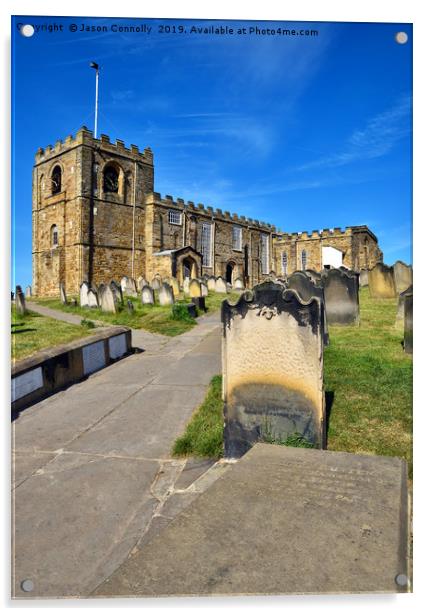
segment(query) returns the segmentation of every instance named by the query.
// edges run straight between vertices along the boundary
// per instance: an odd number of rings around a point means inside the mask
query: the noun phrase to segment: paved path
[[[193,330],[174,339],[133,330],[133,345],[145,349],[105,369],[24,411],[13,424],[15,529],[14,536],[14,596],[53,597],[87,595],[118,567],[149,529],[154,516],[158,516],[184,468],[185,460],[171,460],[170,450],[175,438],[182,432],[193,411],[202,402],[211,377],[220,372],[220,323],[218,314],[204,317]],[[21,582],[27,579],[33,581],[34,591],[26,594],[20,588]],[[168,520],[174,516],[179,504],[174,502],[164,517]],[[187,470],[194,478],[207,469],[198,466]],[[61,312],[62,317],[74,317]]]

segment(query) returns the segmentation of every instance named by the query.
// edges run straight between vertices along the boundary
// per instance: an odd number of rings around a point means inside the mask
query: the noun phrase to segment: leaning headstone
[[[244,284],[242,278],[236,278],[234,282],[234,288],[238,290],[243,290],[244,288]]]
[[[216,282],[216,278],[213,276],[209,276],[207,282],[208,290],[211,291],[215,291]]]
[[[136,283],[134,279],[127,276],[123,276],[120,283],[123,294],[123,295],[137,297],[137,290]]]
[[[309,302],[313,296],[320,299],[323,306],[323,318],[324,344],[329,345],[329,338],[328,325],[326,315],[326,308],[324,299],[324,291],[321,283],[313,283],[312,278],[302,271],[296,271],[287,277],[286,281],[282,285],[291,289],[297,291],[299,295],[304,301]]]
[[[32,295],[32,288],[29,284],[26,288],[25,295],[26,298],[30,298]]]
[[[222,350],[224,414],[225,421],[224,444],[226,457],[240,457],[258,440],[285,441],[292,436],[298,436],[317,447],[325,447],[325,411],[323,383],[323,306],[320,298],[312,297],[309,302],[304,301],[296,291],[288,289],[277,283],[267,281],[243,293],[236,304],[231,305],[226,299],[222,304],[223,341]]]
[[[201,283],[196,279],[192,279],[190,282],[188,295],[192,298],[197,297],[201,297],[202,295],[202,290]]]
[[[79,302],[81,307],[86,307],[89,305],[88,302],[88,298],[89,286],[87,282],[83,282],[80,286],[80,302]]]
[[[88,292],[88,307],[93,308],[98,308],[99,304],[97,292],[94,288],[90,288]]]
[[[190,279],[189,277],[185,277],[183,281],[183,290],[185,295],[189,295],[190,287]]]
[[[397,307],[396,322],[400,323],[404,323],[405,307],[405,296],[413,293],[413,284],[406,289],[406,290],[399,294],[398,302]]]
[[[359,283],[360,287],[363,287],[368,286],[368,269],[361,269],[360,272],[359,279]]]
[[[413,282],[413,276],[412,267],[407,265],[403,261],[397,260],[393,266],[395,287],[398,295],[411,286]]]
[[[404,351],[409,354],[413,354],[413,290],[405,295],[404,312]]]
[[[129,315],[130,315],[134,314],[135,310],[135,308],[133,302],[129,299],[127,299],[127,311]]]
[[[215,292],[220,293],[227,293],[227,285],[225,280],[220,276],[216,278],[215,287]]]
[[[172,288],[174,295],[175,298],[179,297],[180,293],[180,289],[178,280],[174,277],[170,277],[167,282]]]
[[[152,287],[148,285],[145,285],[142,290],[141,293],[141,298],[142,304],[149,304],[153,305],[155,302],[154,295],[154,291]]]
[[[60,296],[61,301],[63,305],[67,305],[68,301],[67,302],[67,297],[65,289],[64,284],[61,282],[59,286]]]
[[[100,303],[100,307],[103,312],[112,313],[116,313],[116,304],[114,294],[110,285],[100,284],[98,290],[98,294]]]
[[[397,297],[395,284],[393,267],[388,266],[382,263],[377,263],[368,273],[369,292],[372,299],[380,299],[393,298]]]
[[[172,288],[169,284],[163,282],[159,291],[159,303],[161,306],[172,305],[174,302],[174,296]]]
[[[155,276],[150,283],[153,290],[159,290],[161,287],[161,280],[159,276]]]
[[[123,295],[121,287],[115,280],[111,280],[110,284],[109,285],[111,289],[114,299],[114,301],[117,306],[122,305],[123,305]]]
[[[16,312],[21,315],[24,315],[26,312],[26,306],[24,294],[22,290],[21,286],[17,285],[16,287],[15,296],[15,300]]]
[[[208,288],[204,281],[203,283],[202,281],[201,286],[201,296],[204,297],[208,296]]]
[[[322,279],[324,294],[326,318],[329,325],[346,325],[358,323],[359,319],[359,295],[358,274],[341,269],[328,269]]]

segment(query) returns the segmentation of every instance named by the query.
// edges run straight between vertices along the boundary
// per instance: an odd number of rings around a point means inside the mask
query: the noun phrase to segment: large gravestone
[[[311,279],[314,284],[320,284],[322,276],[321,273],[316,271],[317,270],[309,269],[305,269],[305,274]]]
[[[398,297],[397,296],[395,284],[393,267],[388,266],[382,263],[377,263],[368,273],[368,281],[370,297],[374,299],[385,299]]]
[[[59,285],[60,296],[61,302],[63,305],[67,305],[68,302],[66,293],[65,288],[63,283],[61,282]]]
[[[134,279],[127,276],[123,276],[120,282],[123,295],[128,296],[137,297],[137,290],[136,283]]]
[[[413,282],[413,276],[412,267],[407,265],[403,261],[397,260],[393,266],[395,287],[398,295],[411,286]]]
[[[87,282],[83,282],[80,286],[80,298],[79,302],[81,307],[88,307],[88,298],[89,286]]]
[[[26,288],[25,295],[26,298],[30,298],[32,295],[32,288],[29,284]]]
[[[154,291],[152,287],[148,285],[146,285],[142,288],[141,295],[141,300],[143,305],[148,304],[153,305],[155,302],[154,295]]]
[[[190,282],[188,295],[192,298],[196,297],[200,297],[202,296],[202,292],[201,283],[196,279],[192,279]]]
[[[98,308],[99,306],[99,302],[98,297],[97,290],[92,287],[92,288],[89,289],[87,297],[88,297],[88,307],[93,308]]]
[[[234,288],[237,290],[243,290],[244,288],[244,284],[242,278],[236,278],[234,282]]]
[[[404,308],[404,351],[409,354],[413,354],[413,290],[405,295]]]
[[[178,280],[174,277],[170,277],[166,282],[172,287],[173,293],[175,298],[178,298],[180,294],[180,289]]]
[[[207,282],[208,290],[211,291],[215,291],[216,279],[214,276],[209,276]]]
[[[183,281],[183,290],[185,295],[189,295],[190,279],[189,277],[185,277]]]
[[[329,345],[329,334],[327,325],[326,310],[324,299],[324,293],[323,286],[317,283],[315,284],[311,278],[305,272],[297,271],[287,277],[286,281],[279,283],[284,286],[293,290],[297,291],[302,300],[309,302],[312,297],[317,297],[321,300],[323,307],[323,318],[324,344]]]
[[[204,283],[206,282],[202,282],[201,285],[201,296],[203,297],[207,297],[208,295],[208,286]]]
[[[126,307],[127,307],[127,311],[129,315],[133,315],[135,312],[135,308],[133,302],[128,297]]]
[[[339,269],[331,269],[326,271],[322,278],[324,293],[326,317],[328,324],[333,325],[348,325],[357,323],[359,320],[359,294],[358,275],[353,272],[346,271]]]
[[[111,285],[100,284],[98,290],[98,294],[100,303],[100,307],[103,312],[112,313],[116,313],[116,304],[114,295],[112,290]]]
[[[160,276],[156,275],[152,280],[150,284],[154,291],[155,290],[159,290],[161,287],[161,280]]]
[[[174,302],[174,296],[172,288],[169,284],[163,282],[159,291],[159,302],[161,306],[172,305]]]
[[[269,281],[244,292],[234,306],[226,300],[222,303],[223,340],[222,350],[224,415],[225,419],[224,444],[226,457],[241,457],[256,441],[268,439],[285,440],[288,436],[297,435],[318,447],[325,446],[325,412],[323,382],[323,306],[320,298],[312,297],[308,303],[295,291]]]
[[[227,293],[228,291],[226,281],[220,276],[216,278],[215,287],[215,292],[220,293]]]
[[[359,279],[359,283],[360,287],[363,287],[368,286],[368,269],[361,269],[360,272]]]
[[[111,280],[110,284],[109,285],[111,289],[114,299],[116,305],[118,306],[123,305],[123,296],[121,286],[115,280]]]
[[[406,290],[399,294],[398,302],[397,307],[396,321],[399,323],[404,323],[405,309],[405,297],[413,293],[413,284],[406,289]]]
[[[137,279],[137,288],[138,292],[141,292],[143,287],[149,284],[147,280],[141,276],[140,275]]]
[[[16,287],[15,296],[15,304],[16,310],[18,314],[23,315],[26,313],[26,306],[24,294],[22,290],[21,286],[17,285]]]

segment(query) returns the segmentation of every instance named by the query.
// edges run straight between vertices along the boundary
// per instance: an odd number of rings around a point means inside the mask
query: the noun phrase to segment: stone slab
[[[14,488],[23,482],[34,473],[36,472],[55,457],[56,453],[50,452],[19,451],[12,454],[12,485]]]
[[[407,574],[407,469],[405,460],[258,444],[147,544],[137,551],[92,594],[99,596],[166,596],[270,594],[274,595],[332,593],[392,593],[406,591],[405,587],[398,587],[395,581],[396,575]]]
[[[205,473],[217,461],[213,459],[201,458],[189,458],[180,476],[175,484],[175,489],[186,489],[195,481]]]

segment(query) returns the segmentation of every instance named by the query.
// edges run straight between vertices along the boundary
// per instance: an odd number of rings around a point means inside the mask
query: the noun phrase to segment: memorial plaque
[[[117,359],[123,356],[127,353],[127,343],[125,334],[120,334],[120,335],[109,338],[109,354],[111,359]]]
[[[12,378],[11,387],[11,400],[12,402],[42,387],[43,387],[43,380],[42,369],[40,366],[36,368],[18,376]]]
[[[90,374],[102,368],[106,365],[106,359],[105,357],[104,342],[100,341],[83,347],[82,351],[83,363],[83,367],[84,375]]]

